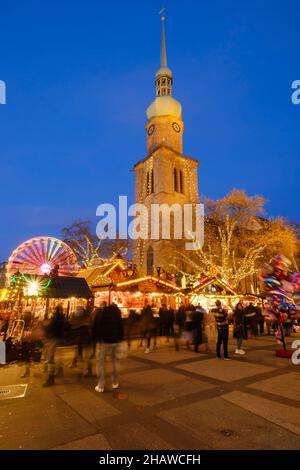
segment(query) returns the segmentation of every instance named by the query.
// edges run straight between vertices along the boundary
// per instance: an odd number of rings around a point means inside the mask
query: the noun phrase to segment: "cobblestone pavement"
[[[61,353],[63,358],[65,374],[63,378],[57,378],[55,387],[41,388],[45,377],[40,364],[33,365],[30,378],[20,379],[25,367],[18,364],[0,367],[0,385],[28,384],[24,398],[0,400],[0,449],[148,449],[300,449],[300,366],[293,365],[290,360],[277,358],[273,353],[277,346],[273,336],[247,340],[247,356],[233,356],[231,361],[217,360],[212,353],[203,351],[198,354],[185,349],[176,352],[171,341],[168,345],[162,337],[156,351],[146,354],[135,345],[128,358],[120,361],[120,390],[112,394],[109,381],[106,392],[100,395],[94,391],[96,377],[86,377],[82,367],[70,368],[74,351],[70,348],[62,348]],[[233,354],[234,342],[230,340],[230,349]]]

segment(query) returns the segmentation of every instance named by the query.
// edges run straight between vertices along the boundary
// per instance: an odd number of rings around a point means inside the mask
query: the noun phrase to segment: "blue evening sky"
[[[199,170],[199,192],[213,198],[223,197],[232,187],[245,189],[249,194],[263,194],[268,200],[268,215],[281,215],[299,222],[299,182],[300,106],[291,104],[291,82],[300,78],[299,59],[300,31],[299,1],[255,0],[248,1],[226,0],[204,1],[154,0],[150,1],[50,0],[0,0],[0,78],[7,83],[7,105],[0,105],[0,149],[1,167],[0,194],[1,206],[0,261],[7,259],[12,249],[27,238],[38,235],[60,236],[60,229],[78,218],[94,219],[97,205],[103,202],[116,202],[118,195],[127,195],[133,201],[134,178],[131,169],[134,163],[145,156],[145,110],[155,96],[154,75],[159,65],[160,33],[159,8],[164,5],[168,10],[166,25],[168,60],[174,75],[174,97],[182,102],[185,125],[184,154],[198,158],[203,165]]]

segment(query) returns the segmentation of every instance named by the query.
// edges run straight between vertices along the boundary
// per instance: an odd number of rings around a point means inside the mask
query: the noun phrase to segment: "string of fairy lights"
[[[145,162],[143,170],[142,178],[143,184],[141,189],[142,197],[144,200],[144,204],[148,210],[144,213],[143,213],[141,218],[140,237],[138,243],[139,263],[140,267],[143,266],[145,257],[145,241],[148,237],[149,225],[149,216],[150,212],[152,188],[154,191],[154,181],[153,156],[150,156]],[[144,218],[147,217],[147,220]]]

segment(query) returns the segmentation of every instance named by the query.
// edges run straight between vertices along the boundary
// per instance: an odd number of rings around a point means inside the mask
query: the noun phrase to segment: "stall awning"
[[[29,278],[27,283],[24,286],[24,295],[29,297],[33,296],[48,298],[92,298],[92,293],[85,279],[76,277],[56,277],[52,279],[41,276],[26,276]],[[31,289],[34,284],[35,290]]]
[[[116,283],[113,287],[115,291],[139,291],[145,293],[157,292],[166,293],[178,293],[182,290],[172,282],[151,276],[147,276]]]
[[[231,287],[228,283],[221,279],[216,277],[211,278],[205,277],[197,281],[196,285],[191,289],[190,294],[204,294],[214,295],[212,294],[219,295],[217,294],[224,295],[237,295],[237,293],[232,286]]]
[[[112,279],[113,273],[117,271],[121,271],[121,272],[125,270],[125,262],[121,259],[117,258],[112,261],[104,264],[101,266],[84,269],[82,269],[76,277],[85,278],[89,286],[93,287],[97,286],[107,286],[112,283]]]

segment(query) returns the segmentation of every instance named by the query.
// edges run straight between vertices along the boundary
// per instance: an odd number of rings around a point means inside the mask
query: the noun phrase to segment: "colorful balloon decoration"
[[[262,269],[261,276],[263,283],[266,296],[265,309],[264,313],[269,319],[278,321],[278,329],[275,335],[277,339],[281,341],[283,346],[283,349],[286,350],[286,346],[283,329],[283,322],[289,319],[293,320],[299,317],[299,310],[294,301],[293,294],[298,287],[300,288],[300,273],[294,273],[291,269],[291,263],[289,259],[281,255],[277,255],[271,262]]]

